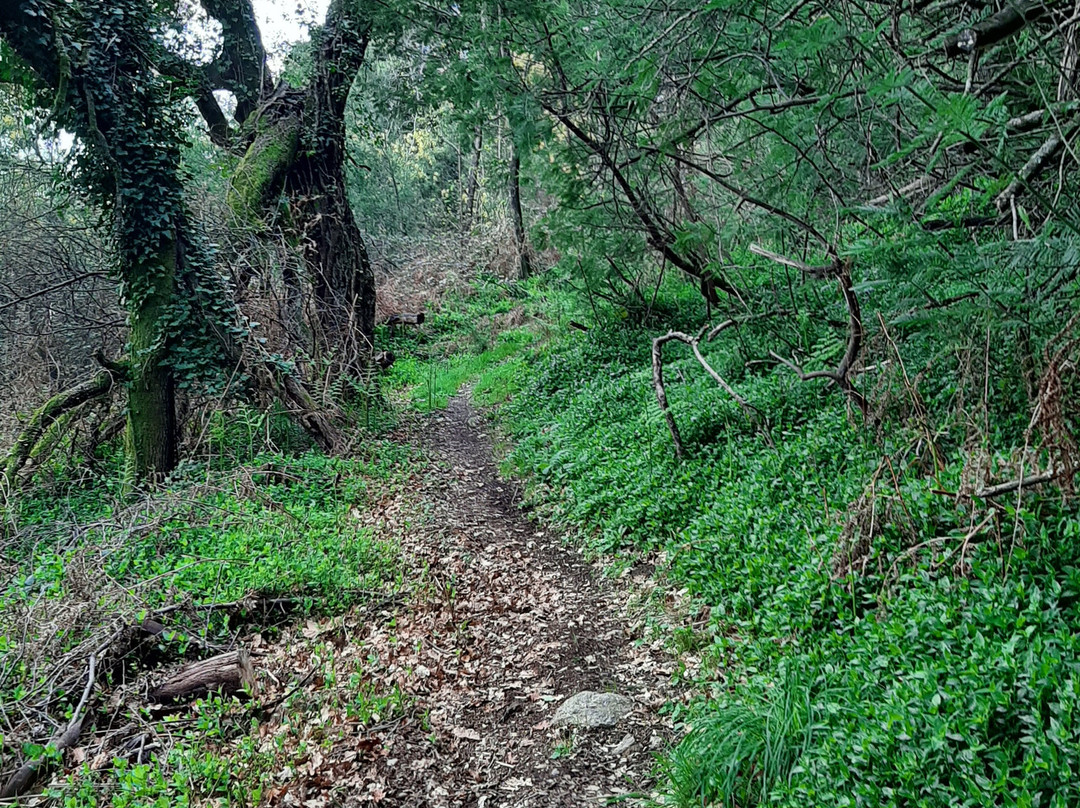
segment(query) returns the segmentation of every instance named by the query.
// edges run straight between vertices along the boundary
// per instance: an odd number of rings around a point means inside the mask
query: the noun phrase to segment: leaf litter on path
[[[334,699],[321,698],[311,727],[288,727],[294,735],[305,738],[303,761],[285,769],[264,797],[270,805],[351,806],[372,803],[399,806],[517,808],[600,805],[620,796],[650,793],[657,754],[673,739],[673,724],[657,710],[681,695],[672,679],[677,666],[662,642],[637,638],[628,613],[631,582],[604,578],[556,536],[526,519],[517,505],[515,487],[497,478],[490,440],[466,399],[459,396],[419,430],[418,439],[427,459],[406,491],[382,498],[372,510],[354,515],[401,544],[412,601],[375,614],[352,615],[297,629],[302,638],[332,637],[337,656],[352,661],[347,682],[339,672]],[[580,691],[621,694],[634,700],[632,712],[617,724],[582,731],[551,726],[557,706]],[[388,715],[366,715],[379,694],[397,694],[386,702]],[[262,728],[269,744],[285,734],[279,726]],[[296,721],[297,701],[287,711]]]

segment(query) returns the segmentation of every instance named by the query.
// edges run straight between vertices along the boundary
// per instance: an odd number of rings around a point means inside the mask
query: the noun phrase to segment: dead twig
[[[91,654],[88,661],[87,680],[81,698],[64,730],[53,737],[47,745],[60,754],[75,743],[81,734],[83,725],[83,713],[96,680],[96,654]],[[8,781],[0,793],[0,799],[9,799],[17,797],[31,787],[41,773],[45,770],[53,755],[47,752],[41,756],[25,762]]]

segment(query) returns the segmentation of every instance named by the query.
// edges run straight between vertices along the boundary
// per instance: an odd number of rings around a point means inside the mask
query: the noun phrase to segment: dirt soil
[[[397,806],[554,807],[604,805],[614,797],[651,793],[657,756],[672,739],[671,722],[657,711],[676,695],[671,684],[676,664],[660,640],[644,641],[629,626],[642,624],[629,605],[649,586],[648,568],[614,579],[602,576],[557,534],[523,515],[515,486],[498,478],[485,422],[461,396],[420,428],[419,439],[425,458],[408,492],[384,498],[368,518],[382,535],[399,537],[414,592],[408,601],[375,617],[309,625],[307,636],[330,635],[345,656],[361,662],[363,686],[376,694],[401,689],[405,709],[379,724],[377,718],[329,731],[339,721],[335,711],[322,711],[329,732],[316,753],[267,795],[271,804],[316,806],[376,803]],[[553,729],[549,724],[560,702],[580,691],[616,692],[633,698],[634,711],[617,726],[586,730]]]

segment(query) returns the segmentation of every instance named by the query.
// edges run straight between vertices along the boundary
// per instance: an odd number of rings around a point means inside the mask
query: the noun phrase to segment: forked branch
[[[836,369],[807,372],[798,365],[773,351],[769,352],[770,357],[792,370],[803,381],[825,378],[840,387],[857,406],[865,418],[869,412],[869,404],[866,398],[851,382],[850,373],[861,351],[865,333],[861,317],[860,305],[853,288],[850,259],[842,261],[838,259],[828,266],[813,266],[775,254],[754,245],[749,249],[756,254],[798,269],[811,277],[836,277],[849,314],[849,335],[844,353]]]

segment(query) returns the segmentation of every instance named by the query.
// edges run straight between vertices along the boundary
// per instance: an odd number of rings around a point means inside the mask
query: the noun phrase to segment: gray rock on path
[[[613,693],[599,693],[591,691],[582,691],[570,697],[560,705],[551,721],[551,727],[575,726],[588,729],[606,726],[615,726],[633,710],[633,701],[628,697]]]

